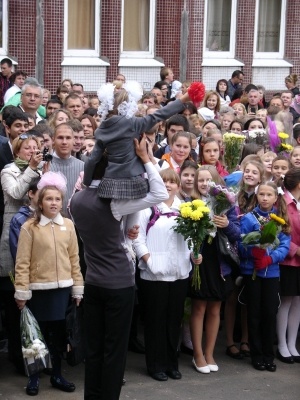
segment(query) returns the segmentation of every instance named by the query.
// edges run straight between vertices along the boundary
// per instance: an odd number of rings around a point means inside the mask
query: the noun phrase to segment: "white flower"
[[[256,138],[257,136],[255,132],[256,131],[249,131],[249,137],[252,138]]]

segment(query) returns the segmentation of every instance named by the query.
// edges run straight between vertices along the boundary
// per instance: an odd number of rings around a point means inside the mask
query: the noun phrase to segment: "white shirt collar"
[[[42,214],[41,217],[39,224],[39,225],[44,226],[45,226],[49,223],[53,222],[59,225],[63,225],[64,224],[64,220],[61,214],[59,212],[53,220],[52,220],[48,218]]]
[[[298,211],[300,211],[300,202],[293,196],[291,192],[287,191],[288,194],[295,203]]]

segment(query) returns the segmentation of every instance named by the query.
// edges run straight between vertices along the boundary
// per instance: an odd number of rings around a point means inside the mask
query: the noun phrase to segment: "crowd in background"
[[[19,330],[20,311],[27,301],[47,337],[50,333],[49,346],[53,360],[51,385],[71,393],[76,387],[61,376],[61,350],[64,345],[64,314],[71,295],[78,304],[84,296],[88,335],[92,335],[95,314],[90,310],[92,298],[110,309],[111,327],[99,327],[87,346],[85,399],[119,399],[125,365],[125,349],[145,354],[147,372],[154,380],[181,379],[178,363],[178,349],[191,355],[194,367],[200,374],[219,371],[214,352],[220,323],[220,313],[224,314],[228,356],[236,360],[250,357],[254,369],[276,372],[273,346],[277,334],[278,345],[276,355],[281,362],[292,364],[300,362],[300,355],[296,347],[300,316],[300,132],[300,94],[295,73],[285,77],[286,89],[267,98],[264,85],[244,84],[247,78],[239,69],[229,77],[220,77],[214,90],[207,90],[201,104],[194,104],[189,96],[190,80],[176,81],[170,68],[162,67],[160,79],[148,93],[144,91],[133,117],[114,128],[113,123],[119,112],[115,105],[108,117],[101,116],[101,103],[97,95],[85,95],[83,84],[64,79],[53,94],[23,71],[13,72],[11,60],[1,60],[0,90],[1,123],[0,128],[0,165],[1,177],[0,200],[0,304],[6,313],[4,325],[8,339],[8,356],[19,372],[24,373]],[[124,173],[126,155],[135,151],[148,177],[147,195],[124,199],[107,195],[108,201],[100,200],[95,191],[110,169],[115,149],[99,135],[106,128],[109,136],[119,132],[131,122],[131,131],[145,134],[139,144],[130,139],[128,150],[126,140],[116,136],[116,141],[125,154],[122,166]],[[208,193],[211,180],[222,187],[234,187],[237,202],[221,216],[210,210],[210,217],[218,231],[210,244],[206,239],[200,249],[190,250],[182,236],[173,230],[183,203],[201,200],[210,207],[216,200]],[[285,223],[277,236],[277,247],[267,249],[242,244],[242,235],[261,230],[272,214]],[[243,136],[235,168],[229,168],[225,135],[229,133]],[[239,268],[223,257],[218,240],[220,234],[236,247],[240,258]],[[112,83],[115,103],[127,92],[126,77],[119,74]],[[100,146],[106,150],[86,186],[87,167]],[[39,376],[30,376],[26,391],[28,395],[37,395],[39,386]],[[202,285],[198,291],[190,283],[197,264]],[[137,338],[137,324],[139,317],[144,324],[144,344]],[[49,173],[64,174],[65,186],[57,185],[57,178],[50,182]],[[125,310],[110,293],[115,290],[128,305]],[[57,229],[54,249],[48,247],[53,226]],[[109,347],[104,334],[109,334],[116,348]],[[89,298],[82,294],[85,276]],[[15,288],[10,278],[16,267]],[[129,263],[128,271],[121,268],[122,263]],[[141,210],[131,221],[131,213]],[[120,227],[126,237],[120,240]],[[96,286],[104,292],[93,292]]]

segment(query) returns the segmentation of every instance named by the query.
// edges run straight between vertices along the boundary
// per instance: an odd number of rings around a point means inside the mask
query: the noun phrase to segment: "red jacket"
[[[288,254],[284,261],[279,264],[283,265],[292,266],[296,267],[300,267],[300,256],[296,254],[297,251],[300,247],[300,216],[299,212],[295,203],[288,193],[285,191],[284,197],[286,201],[287,205],[287,209],[291,225],[291,236],[290,249]]]

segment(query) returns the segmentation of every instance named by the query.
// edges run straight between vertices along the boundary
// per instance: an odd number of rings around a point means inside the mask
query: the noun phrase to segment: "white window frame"
[[[231,15],[230,38],[230,51],[206,51],[207,28],[208,6],[208,2],[211,0],[205,0],[204,21],[204,27],[203,50],[203,59],[234,59],[235,57],[236,36],[237,14],[237,0],[232,0],[231,11]]]
[[[149,51],[123,51],[123,43],[124,33],[123,35],[124,27],[124,0],[122,0],[122,4],[121,31],[121,47],[120,58],[128,58],[133,59],[131,58],[145,59],[145,58],[149,59],[154,58],[154,53],[155,33],[156,10],[156,0],[150,0],[149,25]]]
[[[8,43],[8,4],[7,0],[3,0],[2,9],[2,39],[3,45],[4,46],[0,47],[0,55],[7,55]]]
[[[64,0],[64,57],[99,57],[100,55],[100,0],[94,0],[95,4],[95,48],[87,50],[88,49],[69,49],[68,46],[68,0]]]
[[[260,0],[256,0],[255,17],[254,43],[254,50],[253,59],[278,59],[282,60],[284,58],[285,44],[286,22],[287,0],[282,0],[281,11],[280,33],[279,46],[279,52],[259,52],[255,49],[257,49],[258,30],[259,14],[259,10]]]

